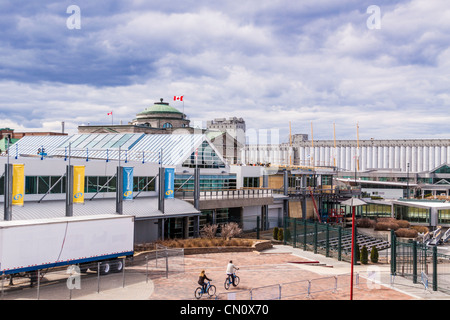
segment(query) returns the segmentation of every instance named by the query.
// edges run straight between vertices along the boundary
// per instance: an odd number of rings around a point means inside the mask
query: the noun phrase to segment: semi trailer
[[[14,274],[33,271],[67,265],[79,265],[81,271],[85,271],[89,268],[104,274],[115,271],[120,271],[123,267],[122,258],[132,256],[134,252],[134,216],[116,214],[118,215],[98,215],[74,217],[65,217],[48,219],[0,221],[0,275]]]

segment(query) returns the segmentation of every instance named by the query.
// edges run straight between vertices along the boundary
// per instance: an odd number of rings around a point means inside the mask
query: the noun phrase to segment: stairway
[[[364,245],[370,250],[373,246],[377,247],[378,251],[386,249],[390,247],[390,242],[366,235],[358,234],[356,241],[361,249]],[[352,235],[344,235],[341,239],[341,249],[345,251],[351,251],[351,245]],[[330,247],[337,249],[338,248],[339,240],[338,238],[331,238],[329,242]],[[322,247],[326,247],[326,240],[322,240],[318,242],[318,245]]]

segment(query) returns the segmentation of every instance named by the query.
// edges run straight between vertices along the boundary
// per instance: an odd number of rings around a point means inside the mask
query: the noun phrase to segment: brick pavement
[[[253,288],[253,298],[258,299],[278,298],[278,292],[276,288],[255,289],[265,286],[272,286],[282,283],[282,300],[349,300],[350,273],[350,264],[287,246],[274,246],[273,249],[266,250],[262,253],[252,252],[214,253],[184,256],[184,273],[170,273],[166,280],[164,268],[155,269],[150,265],[148,283],[146,279],[146,265],[140,263],[129,267],[126,276],[126,287],[122,289],[122,274],[114,274],[101,277],[101,293],[96,293],[97,277],[83,278],[82,290],[75,290],[71,299],[92,300],[124,300],[128,299],[139,300],[193,300],[199,272],[204,269],[217,288],[217,295],[222,299],[228,297],[226,293],[235,293],[236,299],[250,299],[249,290]],[[355,282],[353,300],[376,300],[449,299],[450,296],[437,292],[426,292],[420,284],[415,285],[409,280],[399,277],[395,281],[395,285],[389,282],[389,265],[379,265],[381,281],[384,285],[371,285],[366,282],[367,266],[355,266],[355,271],[360,274],[358,286]],[[242,278],[239,286],[228,291],[223,287],[226,266],[230,258],[240,269],[237,274]],[[69,297],[65,282],[41,287],[41,299],[65,299]],[[36,289],[25,289],[6,294],[2,299],[36,299]],[[312,295],[307,297],[307,280],[311,280]],[[337,291],[333,292],[335,277],[338,278],[339,287]],[[321,262],[317,266],[306,262],[317,261]]]
[[[217,287],[217,296],[229,292],[242,293],[255,288],[272,285],[296,282],[301,293],[297,296],[293,296],[289,299],[344,300],[348,300],[350,295],[349,289],[350,285],[350,277],[341,276],[339,288],[336,293],[333,293],[334,279],[331,275],[326,276],[321,272],[308,271],[301,267],[302,263],[310,260],[296,256],[290,253],[276,253],[262,254],[255,252],[236,252],[234,253],[217,253],[190,255],[185,256],[185,272],[181,274],[171,274],[168,279],[164,278],[152,279],[155,291],[148,299],[164,299],[181,300],[194,298],[194,290],[198,287],[197,282],[198,275],[203,268],[208,277],[213,279],[212,283]],[[382,286],[370,289],[365,279],[360,277],[359,287],[354,286],[353,300],[406,300],[413,299],[410,295]],[[233,260],[234,264],[241,269],[236,273],[240,276],[241,281],[238,287],[226,291],[223,285],[226,276],[225,271],[228,260]],[[303,288],[308,280],[313,280],[311,284],[316,286],[313,290],[318,290],[322,287],[324,291],[314,293],[308,297]],[[319,271],[324,268],[331,268],[330,266],[316,265],[308,268]],[[276,289],[267,289],[267,294],[272,297],[277,295]],[[297,289],[290,288],[293,292]],[[319,281],[314,279],[324,279]],[[287,285],[282,287],[290,287]],[[204,295],[203,299],[207,299]]]

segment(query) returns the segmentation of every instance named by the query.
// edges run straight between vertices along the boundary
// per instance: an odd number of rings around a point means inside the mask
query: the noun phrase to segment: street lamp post
[[[410,165],[411,164],[407,163],[407,199],[411,198],[410,197],[409,186],[409,171]]]
[[[352,207],[352,235],[351,256],[351,270],[350,291],[350,300],[353,300],[353,278],[354,270],[355,248],[355,230],[356,226],[355,219],[355,207],[358,206],[366,205],[366,202],[363,201],[357,198],[351,198],[342,202],[341,201],[341,205],[347,205]]]

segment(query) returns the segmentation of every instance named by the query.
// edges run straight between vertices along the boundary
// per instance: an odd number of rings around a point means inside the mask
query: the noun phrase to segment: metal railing
[[[205,191],[200,191],[200,200],[209,200],[216,199],[214,200],[220,199],[218,200],[225,199],[246,199],[265,198],[269,197],[269,198],[273,196],[272,189],[240,189],[236,190],[227,190]]]
[[[438,252],[437,246],[428,246],[416,241],[407,241],[409,242],[397,241],[395,234],[392,238],[395,245],[391,260],[391,274],[401,276],[412,280],[413,283],[422,283],[426,289],[450,293],[450,281],[448,277],[450,273],[450,255]]]
[[[320,278],[309,280],[305,280],[283,283],[258,287],[247,290],[232,291],[218,294],[215,300],[279,300],[303,297],[308,298],[312,298],[314,294],[322,293],[326,292],[335,293],[339,290],[348,288],[350,281],[351,274],[342,274],[344,275],[339,275]],[[359,284],[359,273],[354,273],[354,281],[356,288]]]
[[[219,200],[242,199],[248,199],[269,198],[273,197],[273,189],[264,189],[241,189],[223,190],[219,190],[199,191],[199,200]],[[191,190],[184,190],[182,191],[175,191],[175,197],[183,199],[194,199],[194,192]]]

